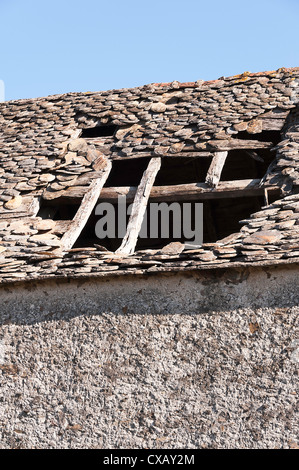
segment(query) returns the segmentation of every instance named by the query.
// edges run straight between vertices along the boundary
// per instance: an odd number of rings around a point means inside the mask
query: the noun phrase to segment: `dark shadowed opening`
[[[103,125],[95,127],[89,128],[82,129],[81,138],[93,138],[98,137],[113,136],[116,131],[119,127],[115,125]]]
[[[248,149],[229,150],[224,167],[222,171],[220,180],[223,181],[249,179],[261,179],[265,174],[269,166],[275,158],[275,153],[272,148],[262,149]],[[243,131],[231,136],[235,139],[246,140],[261,142],[268,142],[273,144],[273,147],[276,146],[281,139],[280,131],[263,131],[257,134],[251,134],[246,131]]]
[[[112,168],[108,178],[105,184],[105,187],[124,186],[138,186],[142,177],[143,173],[147,167],[150,160],[150,158],[137,158],[139,159],[114,160],[112,164]]]
[[[211,162],[211,157],[192,158],[184,157],[163,157],[160,170],[153,185],[157,186],[183,184],[201,182],[205,181],[207,171]],[[143,173],[146,169],[151,158],[138,158],[134,159],[113,160],[112,169],[105,185],[105,187],[122,186],[138,186],[142,177]]]
[[[259,194],[259,196],[239,197],[236,198],[232,197],[191,201],[183,201],[191,204],[191,225],[190,229],[194,231],[196,216],[196,203],[203,203],[203,243],[215,242],[231,234],[239,231],[241,227],[240,221],[249,218],[252,213],[260,210],[265,203],[264,196]],[[95,229],[96,223],[102,218],[93,212],[74,247],[89,247],[95,244],[101,245],[110,251],[114,251],[121,245],[122,239],[117,233],[118,209],[117,205],[113,203],[114,211],[114,225],[116,229],[115,238],[110,238],[106,237],[103,239],[96,238]],[[169,210],[169,237],[163,238],[161,232],[161,216],[159,216],[158,223],[158,238],[138,238],[136,249],[159,249],[173,241],[185,242],[187,240],[184,236],[182,221],[184,217],[181,217],[180,237],[175,237],[173,231],[173,213]],[[279,191],[269,194],[269,204],[279,197]],[[147,216],[148,236],[150,236],[150,210],[147,208]],[[183,215],[183,203],[178,201],[181,211]],[[125,220],[129,221],[129,215],[127,215]],[[127,204],[126,209],[128,208],[129,204]]]
[[[275,158],[275,152],[273,152],[269,149],[261,149],[255,150],[244,149],[240,150],[235,150],[229,151],[221,174],[220,181],[227,181],[249,179],[261,179],[265,174],[269,166]]]
[[[211,163],[212,158],[210,157],[191,158],[185,157],[163,157],[162,159],[161,168],[156,178],[154,185],[156,186],[171,185],[204,182],[205,180],[208,169]]]
[[[231,137],[235,139],[250,140],[255,140],[265,142],[272,142],[276,146],[281,139],[280,131],[270,130],[268,131],[263,131],[259,133],[255,134],[248,133],[247,131],[241,131],[236,134],[233,134]]]
[[[36,217],[40,217],[44,219],[51,219],[56,221],[59,220],[69,220],[71,221],[74,217],[77,211],[80,206],[80,201],[75,202],[73,201],[68,203],[57,198],[53,200],[46,200],[42,199],[39,211]]]

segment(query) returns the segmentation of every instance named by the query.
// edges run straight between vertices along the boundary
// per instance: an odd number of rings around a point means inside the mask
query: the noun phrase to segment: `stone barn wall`
[[[299,351],[298,316],[299,311],[298,272],[295,266],[286,267],[213,270],[194,273],[127,278],[60,280],[1,286],[0,292],[1,327],[0,332],[0,442],[2,448],[272,448],[298,447],[298,407],[297,394]]]

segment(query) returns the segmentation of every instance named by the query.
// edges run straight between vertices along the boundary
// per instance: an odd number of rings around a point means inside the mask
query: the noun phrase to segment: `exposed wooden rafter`
[[[205,182],[210,186],[215,187],[218,185],[223,167],[225,163],[228,153],[227,151],[223,152],[216,152],[207,173]]]
[[[82,201],[80,206],[73,220],[70,224],[67,231],[61,239],[61,247],[62,251],[66,251],[70,250],[76,241],[84,227],[90,216],[100,196],[101,191],[108,177],[112,167],[111,161],[107,160],[106,166],[101,175],[98,179],[93,180],[91,184],[85,194]]]
[[[135,194],[133,205],[125,236],[120,247],[116,252],[124,254],[130,254],[134,253],[139,233],[140,232],[147,204],[156,176],[161,166],[161,158],[154,158],[150,160],[147,168],[144,172],[140,183]]]

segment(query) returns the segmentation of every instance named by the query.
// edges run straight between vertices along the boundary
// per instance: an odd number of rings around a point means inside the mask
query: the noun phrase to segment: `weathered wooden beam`
[[[275,145],[272,142],[242,139],[238,139],[236,134],[236,137],[228,137],[227,139],[211,140],[204,140],[198,143],[203,147],[197,149],[195,146],[185,146],[180,152],[176,153],[167,152],[163,155],[154,154],[154,150],[138,151],[134,151],[126,155],[121,153],[121,151],[110,153],[109,148],[107,148],[109,159],[114,160],[126,160],[144,158],[163,158],[167,157],[174,158],[209,158],[213,157],[215,151],[223,151],[247,149],[264,149],[271,148]],[[270,118],[263,118],[263,130],[280,130],[284,124],[284,119]],[[95,139],[93,143],[97,149],[97,143]],[[98,146],[102,148],[99,142]]]
[[[216,152],[211,163],[207,173],[205,183],[209,185],[210,186],[215,187],[218,185],[223,167],[225,163],[228,154],[227,150],[226,152]]]
[[[147,152],[139,152],[137,151],[127,155],[121,155],[118,153],[113,153],[108,157],[112,160],[124,160],[140,158],[161,158],[161,155],[155,155],[154,152],[149,151]],[[167,153],[162,157],[179,158],[177,157],[184,158],[188,157],[197,158],[209,158],[214,156],[214,153],[207,151],[199,151],[201,150],[193,152],[189,151],[182,151],[178,153]]]
[[[116,252],[124,254],[130,254],[134,253],[139,233],[140,232],[149,196],[157,174],[161,166],[161,159],[154,158],[150,160],[147,168],[144,172],[140,183],[135,194],[134,200],[127,228],[127,231],[121,245]]]
[[[280,131],[283,127],[285,124],[285,119],[272,119],[262,118],[262,125],[263,131]]]
[[[240,139],[232,138],[228,140],[211,140],[207,142],[208,147],[212,149],[212,148],[220,152],[225,151],[233,150],[252,149],[250,150],[259,149],[264,149],[271,148],[275,145],[271,142],[267,142],[255,140]]]
[[[196,183],[176,185],[166,186],[153,186],[150,193],[150,199],[154,201],[185,201],[201,199],[211,199],[227,197],[233,197],[257,195],[263,195],[264,191],[260,184],[260,179],[248,179],[246,180],[224,181],[220,181],[217,188],[212,188],[205,183]],[[104,187],[101,192],[100,201],[105,202],[117,203],[119,196],[126,196],[126,202],[129,203],[133,202],[138,187]],[[76,187],[67,189],[61,199],[69,203],[73,202],[76,203],[83,197],[86,191],[86,187]],[[278,185],[267,185],[267,191],[279,190]]]
[[[225,140],[210,140],[200,142],[203,146],[202,150],[192,150],[185,147],[183,150],[178,153],[171,153],[167,152],[165,155],[161,156],[163,158],[167,157],[176,158],[181,157],[208,158],[213,157],[215,151],[223,151],[247,149],[258,149],[271,148],[275,145],[271,142],[254,140],[238,139],[233,137]],[[123,155],[115,152],[108,156],[113,160],[123,160],[139,158],[160,158],[160,154],[155,156],[154,152],[149,150],[145,152],[139,152],[137,151],[127,155]]]
[[[271,110],[259,116],[259,118],[262,122],[262,129],[266,131],[278,131],[282,129],[290,112],[290,110],[286,110],[277,108],[272,110]]]
[[[61,247],[62,251],[66,251],[72,248],[88,220],[99,198],[102,189],[108,177],[112,167],[111,161],[107,160],[107,164],[101,175],[98,179],[93,180],[91,184],[87,190],[84,196],[80,206],[76,214],[67,231],[61,239]]]

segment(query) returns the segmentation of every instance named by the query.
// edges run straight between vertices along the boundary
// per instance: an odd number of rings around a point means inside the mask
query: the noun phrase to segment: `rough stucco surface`
[[[207,272],[190,275],[156,276],[145,278],[52,282],[2,287],[0,293],[1,310],[0,351],[0,431],[2,448],[288,448],[298,446],[298,405],[297,394],[299,350],[298,313],[299,297],[296,267]]]

